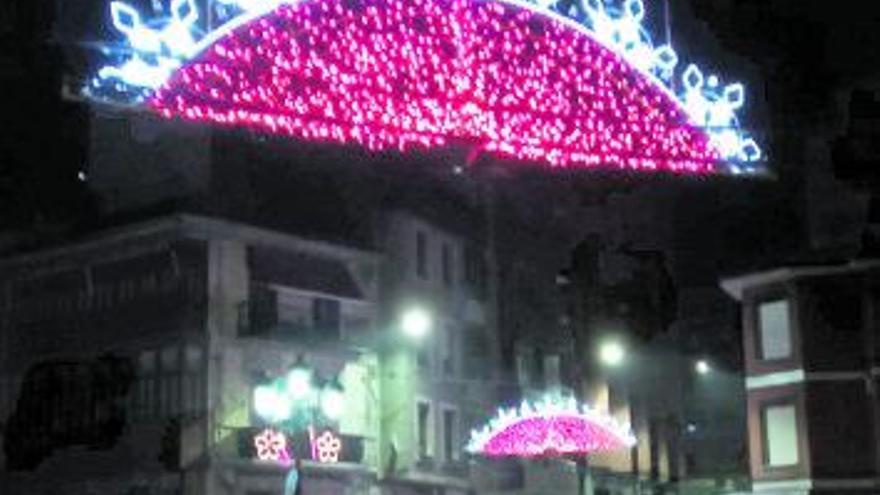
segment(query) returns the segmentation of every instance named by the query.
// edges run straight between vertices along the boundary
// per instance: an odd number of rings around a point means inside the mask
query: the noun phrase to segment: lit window
[[[799,460],[797,436],[796,407],[792,404],[784,404],[765,407],[763,413],[764,441],[764,456],[766,464],[773,467],[797,465]]]
[[[428,278],[427,255],[428,246],[427,245],[427,235],[422,231],[417,231],[416,236],[416,265],[417,275],[421,278]]]
[[[783,359],[791,356],[791,337],[788,300],[779,300],[778,301],[766,302],[759,305],[759,319],[760,357],[765,360]]]

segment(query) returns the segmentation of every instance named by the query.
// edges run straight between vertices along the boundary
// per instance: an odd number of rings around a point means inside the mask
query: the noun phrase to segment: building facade
[[[745,361],[750,469],[754,492],[796,494],[819,493],[876,493],[880,487],[880,436],[880,405],[877,398],[876,325],[878,297],[877,286],[880,266],[874,261],[865,260],[842,264],[781,268],[723,280],[721,286],[741,304]]]
[[[246,495],[280,493],[288,468],[255,458],[253,443],[264,424],[255,409],[254,388],[304,363],[318,380],[338,382],[343,392],[343,412],[331,421],[307,423],[308,429],[326,427],[342,444],[335,462],[322,462],[307,453],[298,464],[303,493],[416,493],[440,489],[463,494],[476,487],[462,449],[470,428],[491,415],[498,377],[492,356],[492,309],[482,303],[484,251],[410,214],[389,213],[380,253],[301,238],[252,226],[192,215],[179,215],[127,226],[75,244],[17,256],[3,261],[2,350],[4,449],[3,493],[117,493],[201,493]],[[414,304],[428,308],[436,323],[425,341],[409,341],[399,330],[399,313]]]

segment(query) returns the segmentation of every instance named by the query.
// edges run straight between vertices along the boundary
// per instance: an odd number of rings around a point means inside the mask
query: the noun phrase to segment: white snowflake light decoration
[[[564,13],[556,0],[496,0],[501,2],[532,10],[580,30],[601,44],[617,53],[670,95],[688,115],[693,125],[704,130],[713,146],[733,174],[757,172],[764,156],[756,141],[741,127],[737,114],[744,107],[745,89],[741,83],[722,84],[716,75],[705,76],[701,69],[691,63],[679,72],[680,59],[671,45],[655,45],[645,27],[645,7],[642,0],[582,0],[580,6],[572,5]],[[285,4],[295,4],[320,0],[219,0],[208,2],[211,18],[218,24],[208,32],[201,32],[196,26],[201,16],[194,0],[171,0],[167,16],[145,22],[137,10],[120,0],[114,0],[109,4],[114,27],[125,37],[129,52],[101,68],[84,91],[89,96],[139,104],[169,80],[175,72],[218,40],[235,29]],[[681,84],[673,84],[679,73]]]

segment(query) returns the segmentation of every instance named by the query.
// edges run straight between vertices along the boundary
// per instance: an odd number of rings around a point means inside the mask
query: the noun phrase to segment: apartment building
[[[750,470],[754,492],[779,494],[848,493],[876,493],[880,487],[878,420],[876,338],[879,263],[872,260],[858,260],[848,263],[784,267],[725,279],[720,283],[724,290],[741,304],[745,362]]]

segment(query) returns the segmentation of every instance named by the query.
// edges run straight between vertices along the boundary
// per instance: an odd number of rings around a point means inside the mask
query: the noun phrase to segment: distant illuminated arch
[[[677,96],[670,89],[678,58],[670,46],[654,47],[641,25],[645,10],[640,0],[625,0],[618,9],[608,8],[603,0],[587,0],[567,17],[552,11],[553,0],[533,4],[518,0],[311,0],[298,2],[278,0],[223,0],[233,13],[216,29],[200,37],[193,34],[198,14],[194,0],[171,0],[170,17],[148,28],[135,10],[120,2],[110,3],[115,24],[135,51],[100,70],[86,91],[92,97],[142,101],[164,116],[250,126],[303,139],[358,143],[370,149],[429,147],[464,142],[492,154],[559,167],[600,167],[697,173],[754,171],[762,156],[757,144],[740,129],[737,114],[745,98],[742,84],[720,85],[717,76],[705,77],[695,65],[682,72],[682,90]]]
[[[535,404],[525,402],[518,408],[502,410],[482,429],[472,431],[467,450],[472,453],[492,457],[543,457],[575,454],[580,455],[624,449],[634,446],[637,441],[628,428],[610,417],[584,406],[578,406],[575,400],[546,399]]]

